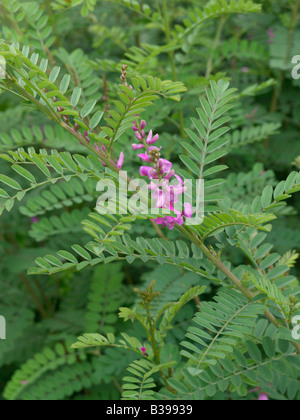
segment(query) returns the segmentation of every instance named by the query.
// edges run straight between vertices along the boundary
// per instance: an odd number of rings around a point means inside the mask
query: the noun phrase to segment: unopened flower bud
[[[135,134],[138,140],[142,141],[142,137],[140,133],[138,132],[135,133]]]
[[[144,146],[143,144],[133,144],[132,146],[133,150],[139,150],[145,147]]]

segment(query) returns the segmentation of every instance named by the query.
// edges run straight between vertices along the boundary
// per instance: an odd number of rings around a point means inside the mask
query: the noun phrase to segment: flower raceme
[[[176,210],[176,204],[182,201],[182,196],[187,190],[181,177],[178,176],[172,168],[173,164],[167,160],[161,157],[161,151],[162,147],[159,148],[155,146],[159,139],[159,134],[154,135],[153,130],[149,131],[147,136],[145,131],[146,123],[143,119],[140,123],[134,122],[133,130],[139,143],[132,145],[133,150],[144,151],[138,155],[142,161],[153,166],[140,166],[140,175],[144,177],[148,177],[151,182],[148,186],[148,190],[152,191],[152,199],[155,200],[155,208],[171,211],[174,215],[168,215],[152,220],[163,227],[168,227],[171,231],[177,225],[183,225],[185,218],[191,219],[194,213],[190,203],[185,203],[183,211]],[[116,165],[121,171],[124,163],[124,154],[122,151]],[[86,143],[90,144],[89,134],[86,130],[83,135],[81,133],[82,140],[82,144]],[[94,144],[95,150],[105,153],[106,151],[105,146]],[[102,160],[103,166],[107,166]],[[74,128],[75,132],[79,131]]]
[[[162,147],[159,148],[153,145],[159,141],[159,134],[154,135],[153,130],[149,131],[147,136],[145,131],[146,125],[146,121],[142,120],[140,123],[134,122],[133,130],[139,143],[132,145],[133,150],[143,150],[143,153],[138,155],[144,163],[150,164],[153,166],[141,166],[140,171],[140,175],[149,178],[150,182],[148,189],[152,191],[152,197],[155,201],[157,209],[166,209],[174,212],[177,216],[171,216],[159,217],[155,220],[156,224],[164,227],[168,227],[171,231],[176,225],[182,225],[184,222],[184,217],[188,218],[192,218],[193,212],[191,204],[185,203],[183,212],[176,210],[174,205],[179,202],[179,198],[186,190],[183,180],[178,176],[172,168],[173,164],[167,160],[161,157],[161,151]],[[170,183],[172,179],[177,180],[177,184]]]

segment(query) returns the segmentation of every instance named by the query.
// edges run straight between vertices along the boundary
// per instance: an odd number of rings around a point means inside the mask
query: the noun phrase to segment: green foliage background
[[[33,81],[41,69],[68,99],[67,109],[78,106],[83,121],[94,129],[101,123],[102,130],[93,140],[104,142],[115,129],[106,118],[116,112],[122,64],[127,64],[129,78],[134,78],[142,98],[140,106],[150,127],[160,134],[165,157],[185,176],[198,171],[199,144],[194,144],[199,118],[196,109],[208,89],[230,82],[235,101],[228,112],[230,131],[216,148],[221,152],[211,160],[222,166],[208,176],[206,196],[206,221],[197,231],[199,237],[215,247],[225,265],[249,288],[260,294],[250,301],[232,288],[226,276],[177,230],[162,233],[168,238],[156,239],[157,233],[149,220],[117,217],[104,220],[95,213],[97,175],[104,169],[59,122],[53,106],[51,121],[34,106],[7,92],[3,83],[0,87],[1,214],[0,245],[0,313],[7,319],[7,341],[0,341],[0,399],[71,400],[140,399],[258,399],[258,387],[275,400],[299,400],[300,359],[291,343],[292,315],[299,313],[298,253],[300,248],[299,208],[300,162],[299,122],[300,118],[300,81],[292,78],[292,57],[300,54],[299,0],[228,1],[224,0],[147,1],[127,0],[0,0],[1,54],[9,44],[22,51],[22,62]],[[154,355],[142,324],[149,326],[143,316],[135,288],[150,290],[153,279],[160,294],[151,304],[151,317],[162,316],[156,339],[162,345],[159,365],[143,358],[140,348],[145,346],[150,359]],[[124,120],[112,149],[115,157],[125,151],[125,169],[135,178],[139,169],[136,153],[131,150],[133,136]],[[284,321],[279,329],[263,316],[267,309]],[[14,168],[13,163],[27,161],[29,174]],[[40,188],[18,189],[25,179]],[[98,333],[102,336],[85,336],[71,349],[77,337],[85,333]],[[215,173],[224,168],[225,184]],[[45,167],[45,161],[51,150],[56,151]],[[98,252],[90,243],[91,235],[98,245]],[[163,95],[154,101],[153,92]],[[214,211],[224,214],[213,219]],[[169,387],[161,379],[167,375]]]

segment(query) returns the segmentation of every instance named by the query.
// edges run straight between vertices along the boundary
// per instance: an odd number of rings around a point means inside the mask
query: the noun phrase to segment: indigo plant
[[[300,85],[297,67],[300,60],[299,33],[300,1],[238,0],[183,1],[89,0],[2,0],[0,6],[0,146],[1,150],[0,199],[1,230],[0,285],[0,374],[1,400],[298,400],[300,396],[300,341],[299,266],[300,233],[299,224],[300,158],[299,133]]]

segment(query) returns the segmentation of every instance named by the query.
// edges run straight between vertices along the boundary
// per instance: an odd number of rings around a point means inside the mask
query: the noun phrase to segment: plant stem
[[[34,282],[39,290],[41,295],[41,296],[45,302],[47,306],[47,307],[52,314],[54,314],[55,311],[53,305],[52,306],[51,302],[46,295],[40,282],[38,279],[35,279]]]
[[[164,234],[157,224],[153,221],[152,222],[151,221],[152,225],[154,228],[157,234],[161,239],[168,240],[165,236]]]
[[[161,364],[160,359],[160,353],[156,343],[154,329],[151,315],[149,306],[148,305],[146,309],[145,307],[147,313],[147,317],[149,325],[150,331],[151,344],[157,364],[159,365]],[[167,381],[167,379],[162,369],[159,370],[159,371],[164,382],[168,390],[172,392],[173,390],[169,385]]]
[[[121,386],[115,377],[112,377],[112,381],[115,386],[119,392],[120,394],[121,396],[123,392],[123,390]]]
[[[151,343],[156,360],[157,364],[160,364],[160,356],[156,343],[154,334],[154,330],[151,316],[149,306],[146,311],[147,311],[147,317],[149,325],[150,330],[151,342]]]
[[[42,318],[44,319],[48,318],[48,315],[46,311],[36,295],[34,291],[29,282],[23,274],[20,276],[22,282],[31,296],[36,305],[38,309],[41,314]]]

